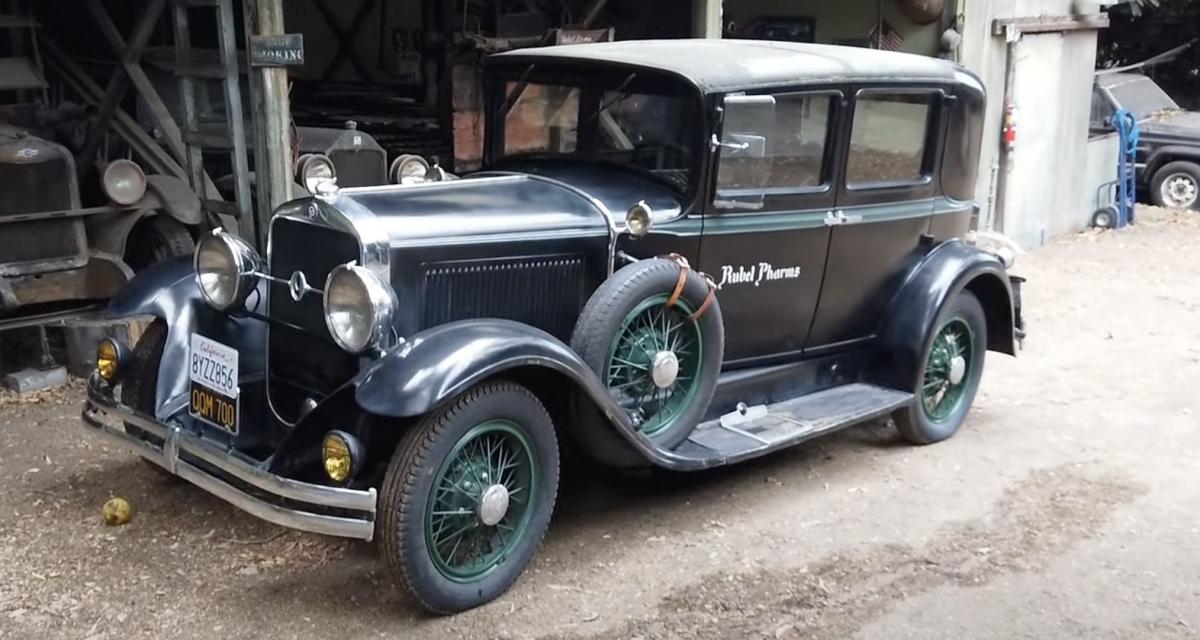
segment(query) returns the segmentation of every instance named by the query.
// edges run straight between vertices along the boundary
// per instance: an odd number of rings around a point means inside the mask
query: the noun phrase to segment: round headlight
[[[331,159],[323,154],[306,154],[298,160],[297,180],[312,194],[317,193],[317,187],[322,183],[336,180],[336,170]]]
[[[147,179],[142,169],[132,161],[124,159],[119,159],[108,164],[105,168],[102,175],[102,185],[104,192],[109,199],[118,205],[132,205],[142,198],[147,188]]]
[[[203,298],[213,307],[219,310],[227,310],[244,302],[248,294],[255,286],[256,272],[260,271],[260,261],[254,249],[244,241],[218,228],[200,240],[194,255],[194,267],[196,280]]]
[[[419,184],[426,181],[426,174],[430,167],[429,163],[422,157],[411,154],[405,154],[397,157],[391,164],[389,168],[389,175],[393,183],[402,185]]]
[[[326,324],[335,342],[343,349],[352,353],[358,353],[377,344],[391,324],[395,303],[395,299],[391,287],[372,272],[360,266],[350,263],[335,268],[328,276],[324,290],[324,305]]]

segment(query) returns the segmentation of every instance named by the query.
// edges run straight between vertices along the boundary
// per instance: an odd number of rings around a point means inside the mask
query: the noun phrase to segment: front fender
[[[514,321],[497,319],[474,319],[443,324],[419,333],[374,363],[357,377],[355,396],[360,407],[373,414],[390,417],[409,417],[421,415],[484,380],[506,370],[524,366],[540,366],[566,376],[596,401],[613,404],[609,395],[595,374],[566,344],[540,329]]]
[[[957,240],[950,240],[936,247],[914,268],[897,294],[890,303],[879,336],[879,359],[873,368],[872,376],[879,383],[902,389],[910,388],[920,367],[926,338],[944,304],[954,295],[965,289],[975,294],[984,308],[988,324],[988,349],[1015,355],[1014,319],[1011,286],[1003,263],[996,256]]]
[[[155,416],[162,420],[179,410],[186,399],[188,388],[188,369],[186,365],[191,335],[197,332],[235,348],[239,351],[239,375],[243,379],[262,375],[265,368],[266,323],[247,316],[234,316],[214,310],[204,302],[195,282],[190,256],[179,256],[152,266],[135,276],[109,303],[106,314],[111,320],[139,316],[152,316],[165,322],[168,330],[157,379]],[[247,305],[253,312],[266,297],[260,283],[260,290],[251,293]]]

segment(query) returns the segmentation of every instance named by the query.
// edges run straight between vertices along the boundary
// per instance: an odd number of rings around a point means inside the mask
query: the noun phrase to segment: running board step
[[[684,468],[703,468],[723,465],[758,456],[796,444],[814,437],[886,415],[910,402],[914,396],[910,393],[863,383],[853,383],[824,390],[772,405],[745,408],[745,412],[736,412],[699,424],[689,437],[671,452]]]

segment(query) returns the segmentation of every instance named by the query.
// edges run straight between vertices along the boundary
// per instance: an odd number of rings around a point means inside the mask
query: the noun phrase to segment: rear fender
[[[872,369],[871,377],[878,383],[902,389],[910,388],[920,367],[923,348],[929,332],[944,304],[960,291],[966,290],[975,294],[984,309],[988,328],[987,349],[1015,356],[1014,309],[1009,278],[1000,258],[955,239],[940,245],[928,254],[913,270],[888,308],[879,337],[879,358]]]
[[[203,300],[194,279],[191,256],[179,256],[151,266],[133,278],[109,303],[106,314],[111,319],[150,316],[163,320],[169,328],[157,379],[155,416],[161,420],[177,412],[186,402],[188,383],[187,361],[191,334],[198,332],[239,350],[239,373],[241,378],[259,377],[265,369],[266,326],[264,322],[244,315],[231,315],[214,310]],[[257,311],[265,297],[264,285],[260,282],[259,290],[251,293],[246,305],[250,311]]]

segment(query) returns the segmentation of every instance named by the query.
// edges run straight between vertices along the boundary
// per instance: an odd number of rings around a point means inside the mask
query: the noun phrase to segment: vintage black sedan
[[[568,447],[605,464],[695,471],[743,461],[870,419],[891,416],[905,439],[933,443],[955,434],[969,414],[988,350],[1015,354],[1020,327],[1019,298],[1002,259],[967,243],[985,94],[977,77],[943,60],[859,49],[762,42],[684,40],[557,46],[498,54],[488,59],[486,167],[473,175],[408,185],[338,189],[333,183],[277,209],[266,255],[220,229],[201,239],[192,262],[174,261],[140,276],[111,303],[111,315],[154,318],[134,348],[102,341],[83,416],[87,427],[264,520],[308,531],[377,541],[397,581],[433,612],[455,612],[489,601],[506,590],[529,562],[549,525],[559,486],[561,452]]]

